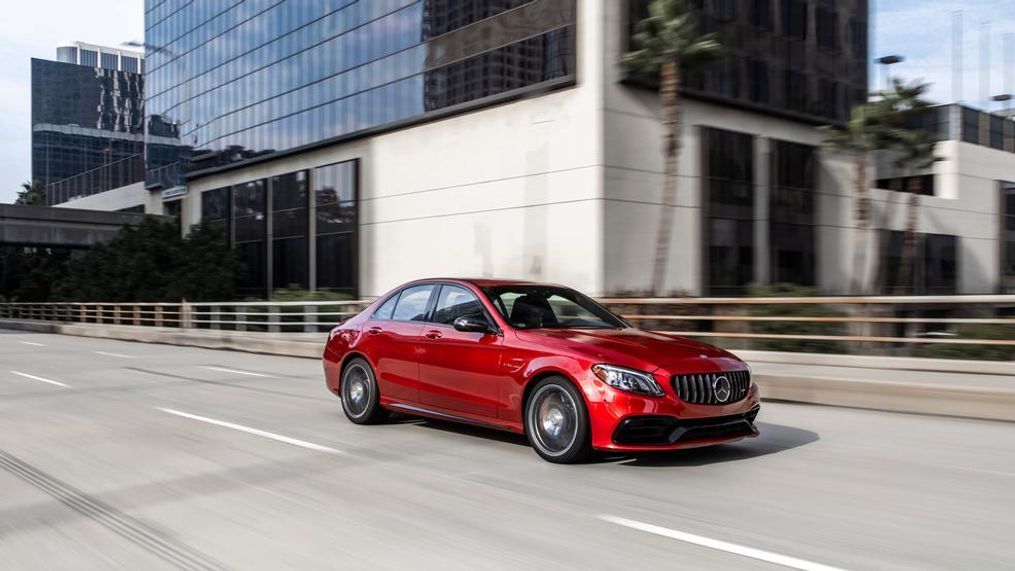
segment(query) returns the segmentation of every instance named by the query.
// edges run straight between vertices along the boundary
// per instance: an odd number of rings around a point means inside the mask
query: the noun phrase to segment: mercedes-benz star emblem
[[[713,381],[712,386],[716,400],[720,403],[726,403],[730,397],[732,392],[732,387],[730,382],[726,376],[718,376]]]

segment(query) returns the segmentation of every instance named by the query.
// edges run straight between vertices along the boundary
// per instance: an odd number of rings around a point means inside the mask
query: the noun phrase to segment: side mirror
[[[461,316],[454,320],[453,326],[457,331],[466,332],[470,332],[487,333],[491,332],[491,328],[488,322],[483,318],[475,316]]]

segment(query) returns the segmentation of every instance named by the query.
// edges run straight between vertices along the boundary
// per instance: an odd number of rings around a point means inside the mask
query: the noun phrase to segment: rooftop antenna
[[[1015,33],[1008,32],[1004,35],[1003,46],[1004,69],[1003,72],[1004,92],[1010,94],[1015,93],[1015,85],[1013,85],[1013,76],[1015,76]]]
[[[952,99],[957,103],[961,103],[963,99],[962,79],[963,69],[963,13],[960,9],[952,12],[952,92],[953,90]]]
[[[981,93],[980,100],[985,109],[989,109],[991,97],[990,86],[990,23],[986,20],[981,20],[981,41],[980,54],[981,58],[980,65],[981,66],[980,73]]]

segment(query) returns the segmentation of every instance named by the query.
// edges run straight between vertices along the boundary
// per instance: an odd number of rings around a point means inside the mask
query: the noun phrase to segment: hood
[[[663,335],[630,328],[624,329],[547,329],[518,330],[518,338],[540,344],[554,344],[598,361],[650,371],[660,368],[671,369],[684,369],[702,361],[725,360],[740,361],[734,355],[720,348],[690,339]]]

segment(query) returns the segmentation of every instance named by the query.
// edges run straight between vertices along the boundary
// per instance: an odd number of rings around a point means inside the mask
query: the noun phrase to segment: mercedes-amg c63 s
[[[537,453],[549,462],[578,462],[593,450],[639,452],[713,445],[758,435],[754,422],[760,408],[759,394],[747,364],[725,350],[693,340],[640,331],[585,295],[558,285],[487,279],[425,279],[399,286],[330,332],[323,358],[327,388],[340,398],[347,418],[358,425],[383,421],[391,411],[472,424],[525,434]]]

